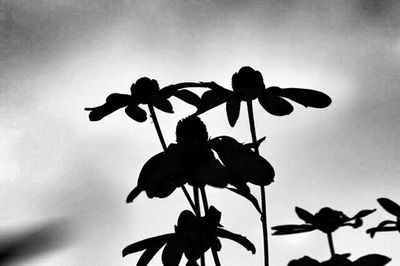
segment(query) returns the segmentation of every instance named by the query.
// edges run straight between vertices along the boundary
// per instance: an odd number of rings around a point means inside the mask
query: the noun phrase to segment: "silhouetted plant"
[[[340,211],[337,211],[327,207],[323,208],[318,212],[314,215],[303,209],[298,207],[295,208],[297,216],[305,222],[305,224],[296,225],[292,225],[294,224],[275,226],[271,228],[276,231],[272,235],[283,235],[301,233],[307,232],[315,230],[319,230],[327,235],[330,251],[332,258],[335,254],[335,251],[332,237],[332,233],[341,227],[348,226],[355,228],[359,228],[362,224],[362,218],[370,214],[376,210],[363,210],[358,212],[357,214],[350,218]]]
[[[387,220],[383,221],[376,227],[371,228],[366,231],[370,235],[372,239],[377,232],[382,232],[395,231],[400,232],[400,207],[398,204],[387,198],[380,198],[376,200],[378,201],[378,202],[382,207],[385,210],[396,217],[395,221],[391,220]]]
[[[248,66],[244,66],[236,73],[232,77],[232,91],[225,88],[214,82],[201,82],[201,84],[210,89],[201,96],[200,102],[197,106],[197,110],[194,115],[199,115],[220,105],[226,102],[226,110],[229,123],[233,128],[236,123],[240,113],[240,106],[242,101],[246,102],[247,106],[249,121],[249,125],[253,143],[257,142],[255,122],[252,101],[257,99],[263,108],[272,115],[281,116],[290,114],[293,110],[293,106],[286,99],[296,102],[305,106],[305,107],[324,108],[330,105],[331,101],[330,97],[321,92],[309,89],[291,88],[282,89],[275,86],[266,88],[261,73]],[[265,186],[260,184],[262,209],[262,223],[264,246],[264,256],[265,266],[269,266],[267,220]],[[253,149],[259,155],[258,147],[256,144]]]
[[[236,234],[222,228],[220,224],[221,213],[215,207],[211,206],[203,217],[197,216],[190,211],[186,210],[181,213],[178,219],[177,226],[175,226],[175,233],[171,233],[150,238],[134,243],[126,247],[123,251],[123,256],[140,251],[145,250],[137,263],[138,266],[142,266],[147,265],[158,251],[165,245],[162,255],[162,259],[163,265],[170,266],[178,266],[184,253],[188,261],[186,265],[191,266],[198,265],[196,261],[209,249],[214,246],[217,252],[221,249],[221,243],[219,238],[226,238],[234,241],[241,245],[254,254],[256,249],[253,244],[243,236]]]
[[[340,255],[336,254],[328,260],[323,262],[319,262],[316,260],[306,256],[297,260],[293,260],[286,266],[382,266],[387,264],[391,259],[385,256],[377,254],[371,254],[364,256],[360,257],[360,258],[353,262],[347,258],[351,255],[347,254]]]

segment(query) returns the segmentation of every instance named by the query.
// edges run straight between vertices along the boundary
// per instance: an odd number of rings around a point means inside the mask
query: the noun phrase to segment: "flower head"
[[[260,72],[255,70],[248,66],[243,67],[236,73],[232,77],[232,87],[234,92],[237,92],[239,97],[244,101],[253,100],[259,97],[262,93],[265,88],[264,81],[263,83],[263,78]]]
[[[396,220],[387,220],[383,221],[376,227],[371,228],[366,231],[369,235],[370,234],[371,238],[374,237],[375,233],[377,232],[381,232],[396,231],[400,232],[400,207],[398,204],[387,198],[379,198],[377,201],[382,207],[384,209],[388,212],[396,217]]]

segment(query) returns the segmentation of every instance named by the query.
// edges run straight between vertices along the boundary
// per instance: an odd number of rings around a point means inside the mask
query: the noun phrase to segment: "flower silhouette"
[[[226,103],[226,110],[229,123],[232,127],[235,125],[240,113],[240,105],[242,101],[248,102],[257,99],[263,108],[269,113],[276,116],[282,116],[290,114],[293,110],[293,106],[286,99],[296,102],[305,106],[305,107],[324,108],[330,105],[331,101],[330,97],[323,93],[315,90],[296,88],[287,88],[283,89],[276,86],[266,88],[261,73],[248,66],[244,66],[236,73],[232,77],[232,87],[233,91],[227,89],[213,82],[206,82],[200,83],[211,89],[205,92],[202,96],[195,115],[201,114],[221,104]]]
[[[85,108],[85,110],[90,111],[89,116],[90,121],[97,121],[120,109],[125,107],[125,113],[132,119],[138,122],[143,122],[147,120],[147,113],[138,105],[143,104],[147,104],[167,113],[173,113],[173,108],[168,98],[174,96],[192,104],[197,104],[200,100],[197,95],[187,90],[178,90],[185,87],[198,86],[196,83],[181,83],[167,86],[160,90],[160,88],[157,81],[146,77],[142,77],[132,84],[130,90],[132,94],[124,94],[114,93],[108,96],[105,103],[101,106],[90,108]]]
[[[232,185],[229,189],[234,192],[250,200],[259,211],[259,207],[255,197],[251,195],[250,190],[247,183],[267,185],[273,181],[274,175],[274,170],[267,160],[253,152],[250,144],[242,144],[230,137],[226,136],[222,136],[210,139],[205,125],[197,116],[191,116],[182,120],[178,123],[176,132],[177,142],[168,146],[167,150],[152,157],[144,166],[139,175],[138,184],[127,197],[127,202],[131,202],[138,196],[140,192],[145,191],[148,197],[165,197],[171,194],[175,188],[186,183],[195,187],[203,187],[206,185],[222,188]],[[214,152],[218,155],[220,161],[215,157]],[[262,140],[253,145],[259,145]]]
[[[348,226],[355,228],[362,226],[362,218],[370,214],[376,210],[363,210],[358,212],[357,214],[350,218],[340,211],[337,211],[327,207],[322,208],[321,210],[314,215],[303,209],[298,207],[296,207],[295,211],[299,218],[303,220],[306,224],[296,225],[284,225],[272,227],[275,231],[272,235],[282,235],[300,233],[312,231],[316,229],[328,234],[336,231],[339,227]]]
[[[256,249],[251,242],[244,237],[221,228],[220,222],[221,214],[215,207],[211,206],[203,217],[198,217],[190,211],[186,210],[181,213],[178,219],[177,225],[174,233],[166,234],[146,239],[132,244],[124,248],[122,252],[123,256],[144,250],[144,251],[137,264],[143,266],[147,265],[158,251],[165,245],[162,254],[162,262],[164,266],[178,266],[184,254],[188,261],[186,265],[198,265],[196,261],[209,249],[213,246],[219,252],[222,246],[219,238],[226,238],[234,241],[241,245],[254,254]]]
[[[376,227],[368,229],[366,232],[373,238],[376,232],[392,231],[396,231],[400,232],[400,206],[396,203],[389,199],[385,198],[379,198],[377,201],[382,207],[384,209],[388,212],[396,217],[396,221],[388,220],[383,221]]]
[[[318,261],[307,256],[305,256],[297,260],[293,260],[286,266],[382,266],[387,264],[391,259],[385,256],[377,254],[372,254],[360,257],[360,258],[353,262],[347,258],[351,255],[349,254],[345,254],[341,255],[335,254],[333,257],[326,261],[322,262],[318,262]]]

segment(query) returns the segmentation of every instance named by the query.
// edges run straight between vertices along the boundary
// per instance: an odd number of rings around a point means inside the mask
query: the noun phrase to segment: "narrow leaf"
[[[247,191],[240,189],[227,187],[227,189],[228,189],[233,192],[249,200],[260,214],[262,214],[262,212],[257,199],[256,199],[254,195],[253,195],[248,191]]]
[[[382,255],[376,254],[371,254],[361,257],[354,262],[353,265],[358,266],[381,266],[385,265],[391,261],[392,260],[388,257]]]
[[[217,235],[222,238],[226,238],[236,242],[244,247],[248,250],[252,252],[252,254],[255,254],[256,250],[254,245],[245,237],[231,232],[221,228],[217,228]]]
[[[314,220],[314,215],[313,215],[307,211],[299,207],[295,207],[295,211],[299,218],[306,222],[307,223],[312,224]]]
[[[380,198],[376,200],[378,201],[378,203],[388,212],[397,217],[400,217],[400,207],[398,204],[387,198]]]
[[[258,99],[263,108],[269,113],[276,116],[282,116],[290,114],[293,110],[293,106],[287,101],[286,100],[275,95],[270,93],[266,90]]]
[[[129,245],[123,249],[122,254],[124,258],[126,255],[134,253],[151,247],[157,245],[165,244],[174,234],[170,233],[171,234],[167,234],[154,237],[139,241],[130,245]]]

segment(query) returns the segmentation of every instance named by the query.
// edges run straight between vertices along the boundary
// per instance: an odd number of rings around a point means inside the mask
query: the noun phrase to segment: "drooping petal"
[[[258,201],[255,196],[251,194],[249,190],[240,189],[236,188],[230,188],[228,187],[229,190],[249,200],[260,214],[262,214],[261,208],[260,207]]]
[[[199,105],[201,100],[199,96],[196,94],[188,90],[179,90],[175,92],[174,91],[173,96],[174,96],[187,103],[196,107],[196,109]]]
[[[163,247],[165,243],[163,242],[159,242],[161,243],[155,244],[145,250],[142,255],[138,261],[136,266],[147,266],[148,264],[159,250]]]
[[[173,107],[169,100],[167,99],[157,98],[157,99],[152,101],[153,106],[160,110],[165,112],[168,113],[173,113]]]
[[[129,245],[123,249],[122,253],[123,257],[130,254],[141,251],[154,246],[163,245],[173,237],[175,235],[172,233],[168,234],[166,234],[154,237],[139,241]]]
[[[282,98],[269,92],[268,90],[265,90],[258,99],[262,107],[269,113],[276,116],[282,116],[290,114],[293,110],[293,107],[289,102]]]
[[[282,235],[291,234],[302,233],[312,231],[316,229],[314,226],[306,224],[301,224],[303,225],[284,225],[271,227],[272,230],[274,230],[276,231],[271,234],[273,235]]]
[[[253,254],[255,254],[256,250],[255,247],[252,242],[251,242],[245,237],[241,235],[233,233],[227,230],[221,228],[217,228],[217,236],[223,238],[229,239],[241,245]]]
[[[400,217],[400,207],[398,204],[387,198],[380,198],[377,200],[380,205],[388,212],[397,217]]]
[[[125,113],[132,119],[138,122],[143,122],[147,120],[147,115],[145,111],[141,108],[138,106],[134,104],[129,104],[125,110]]]
[[[164,266],[178,266],[182,258],[183,252],[183,247],[181,241],[179,240],[177,236],[170,238],[163,251],[162,256],[162,261]]]
[[[86,111],[90,111],[89,116],[90,121],[98,121],[117,110],[126,106],[130,103],[131,99],[131,96],[126,94],[119,94],[116,93],[109,95],[106,100],[106,103],[100,106],[92,108],[85,108]]]
[[[312,224],[314,220],[314,215],[313,215],[307,211],[299,207],[297,207],[296,206],[295,211],[299,218],[306,222],[307,223]]]
[[[383,255],[377,254],[370,254],[361,257],[355,261],[354,261],[353,265],[356,266],[381,266],[385,265],[391,261],[391,259],[390,258]]]
[[[237,121],[237,120],[239,117],[240,111],[240,107],[241,101],[239,98],[235,97],[230,97],[226,103],[226,110],[229,123],[233,128]]]
[[[372,213],[376,211],[376,209],[373,209],[369,210],[362,210],[357,213],[354,217],[348,219],[351,220],[356,219],[360,219],[366,216],[371,214]]]
[[[332,102],[331,98],[327,95],[321,92],[313,90],[308,89],[294,88],[288,88],[282,89],[278,87],[274,87],[274,93],[279,96],[287,98],[302,105],[306,107],[320,108],[324,108],[329,106]]]
[[[201,98],[200,102],[198,106],[198,110],[192,115],[199,115],[220,105],[227,101],[230,96],[234,93],[228,90],[224,89],[222,90],[211,90],[204,92]]]

